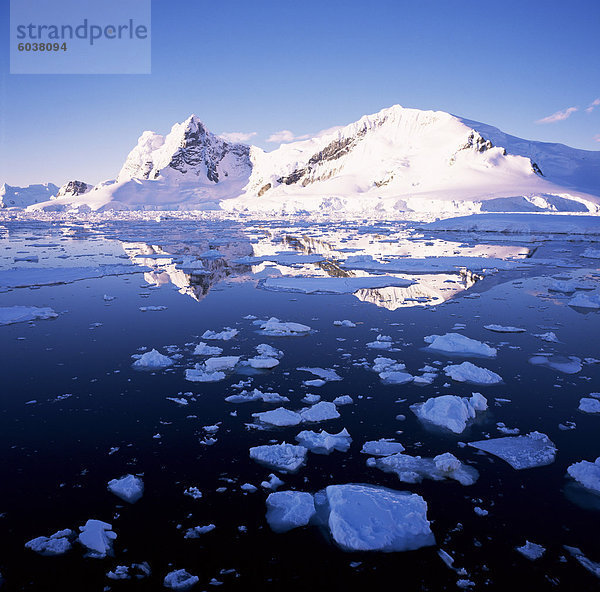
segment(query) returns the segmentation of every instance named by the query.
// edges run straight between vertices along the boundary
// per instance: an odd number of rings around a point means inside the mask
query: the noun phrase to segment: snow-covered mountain
[[[493,127],[457,117],[444,112],[409,109],[396,105],[348,125],[303,141],[284,144],[270,152],[241,144],[230,143],[209,132],[195,115],[174,126],[166,136],[145,131],[131,152],[116,179],[102,183],[83,195],[63,197],[32,208],[149,209],[222,209],[228,211],[296,212],[305,211],[363,213],[411,211],[461,213],[485,211],[583,211],[600,212],[600,152],[578,150],[562,145],[528,141],[508,135]]]
[[[15,207],[20,208],[24,208],[37,203],[45,202],[58,192],[59,188],[55,185],[51,183],[37,184],[30,185],[26,187],[11,186],[5,183],[0,188],[0,208],[10,208]]]

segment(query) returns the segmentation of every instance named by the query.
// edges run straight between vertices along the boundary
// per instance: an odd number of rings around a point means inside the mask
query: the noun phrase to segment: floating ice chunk
[[[214,530],[217,527],[213,524],[210,524],[202,526],[198,526],[187,529],[184,535],[184,539],[196,539],[201,537],[201,535],[205,534]]]
[[[303,420],[303,418],[300,414],[282,407],[269,411],[251,414],[261,423],[266,424],[283,427],[284,426],[292,426],[300,424]]]
[[[595,249],[591,247],[588,247],[581,255],[582,257],[600,259],[600,249]]]
[[[302,383],[304,386],[313,387],[321,387],[325,385],[326,381],[322,379],[315,379],[313,380],[307,380]]]
[[[565,550],[566,550],[585,568],[591,573],[600,579],[600,562],[595,562],[587,558],[579,548],[570,546],[564,545]]]
[[[107,577],[108,579],[117,580],[126,580],[134,578],[138,579],[142,579],[150,576],[151,572],[150,565],[146,562],[142,563],[134,563],[129,566],[125,565],[118,565],[115,569],[108,572]]]
[[[578,293],[567,303],[572,307],[587,309],[600,309],[600,294],[590,294]]]
[[[341,326],[345,327],[352,328],[356,327],[356,324],[349,320],[337,320],[332,323],[336,326]]]
[[[184,495],[191,497],[196,500],[202,498],[202,492],[197,488],[198,487],[192,486],[184,490]]]
[[[166,399],[174,402],[178,404],[178,405],[185,406],[189,405],[189,401],[188,400],[184,398],[170,397],[166,397]]]
[[[525,544],[520,547],[516,547],[516,550],[529,560],[533,561],[541,558],[546,550],[543,546],[526,540]]]
[[[300,446],[284,443],[280,444],[264,445],[250,448],[250,458],[270,468],[283,472],[295,472],[305,464],[308,450],[304,446]]]
[[[345,428],[336,434],[331,434],[323,430],[319,433],[312,431],[302,431],[296,437],[296,441],[310,451],[317,454],[330,454],[333,450],[337,450],[341,452],[345,452],[349,449],[352,439],[348,432]]]
[[[519,428],[508,428],[505,423],[501,422],[497,422],[496,426],[498,431],[505,435],[517,435],[521,432]]]
[[[318,377],[323,380],[328,381],[339,381],[343,379],[332,369],[327,369],[312,367],[300,367],[296,370],[301,371],[308,372]]]
[[[220,371],[210,372],[206,372],[204,365],[200,364],[196,364],[194,368],[185,370],[185,379],[189,381],[196,382],[216,382],[222,380],[226,377],[225,373]]]
[[[580,358],[573,356],[567,357],[556,355],[545,355],[535,355],[529,359],[529,363],[546,367],[553,369],[566,374],[574,374],[581,371],[582,367]]]
[[[167,356],[161,354],[155,349],[152,350],[143,354],[133,363],[133,367],[137,368],[156,369],[169,367],[173,364],[173,360]]]
[[[391,337],[386,335],[378,334],[374,342],[370,342],[366,344],[367,347],[373,349],[378,349],[391,350],[393,343]]]
[[[517,327],[509,326],[505,326],[494,324],[486,325],[485,324],[484,328],[491,331],[495,332],[504,333],[521,333],[526,332],[526,329]]]
[[[424,421],[446,428],[455,433],[462,433],[465,429],[469,420],[473,419],[476,415],[476,411],[484,411],[487,407],[487,400],[478,393],[475,393],[470,399],[465,397],[459,397],[455,395],[444,395],[431,398],[424,402],[411,405],[411,408],[418,418]]]
[[[321,396],[319,395],[307,393],[301,400],[306,403],[312,405],[320,401],[321,400]]]
[[[241,490],[248,493],[253,493],[257,491],[258,489],[257,487],[249,483],[245,483],[240,486]]]
[[[68,528],[57,532],[49,537],[41,536],[33,539],[25,543],[25,547],[43,556],[52,556],[61,555],[70,550],[72,546],[70,540],[70,538],[74,536],[74,532]]]
[[[270,494],[266,501],[267,509],[266,518],[269,525],[274,532],[281,533],[286,532],[294,528],[307,525],[316,514],[313,497],[310,493],[293,491],[283,491]]]
[[[112,531],[112,525],[96,519],[89,519],[84,526],[79,527],[80,532],[78,540],[88,551],[87,556],[95,558],[103,558],[108,555],[112,555],[112,549],[113,541],[117,538],[117,534]]]
[[[311,407],[301,410],[300,414],[302,421],[311,422],[319,422],[339,418],[340,416],[335,404],[331,402],[321,401]]]
[[[475,468],[464,464],[450,453],[445,453],[432,458],[425,458],[398,453],[384,457],[368,459],[367,464],[386,472],[395,473],[400,481],[408,483],[418,483],[426,478],[438,481],[446,479],[453,479],[466,486],[471,485],[478,479],[479,473]]]
[[[280,322],[278,318],[273,317],[266,321],[260,321],[258,322],[263,334],[273,336],[292,336],[303,335],[311,331],[311,327],[299,323],[289,322]]]
[[[255,357],[248,360],[248,364],[252,367],[256,369],[271,369],[279,365],[279,360],[275,358],[263,357]]]
[[[535,338],[536,336],[544,341],[554,343],[558,343],[559,341],[555,333],[553,332],[544,332],[546,333],[539,334],[535,334]]]
[[[400,385],[412,382],[415,379],[412,375],[404,372],[392,371],[385,371],[379,373],[379,377],[384,383]]]
[[[208,340],[230,340],[238,334],[238,330],[228,327],[226,327],[223,331],[219,332],[210,331],[210,330],[205,331],[201,337]]]
[[[569,475],[584,487],[597,494],[600,494],[600,456],[593,463],[589,461],[581,461],[573,464],[568,467],[567,471]]]
[[[487,369],[479,367],[469,362],[464,362],[457,365],[449,365],[444,368],[444,371],[447,376],[458,382],[467,382],[479,385],[492,385],[502,382],[502,378],[497,374]]]
[[[423,498],[416,494],[379,487],[357,484],[329,485],[325,491],[327,507],[329,511],[328,524],[334,541],[343,549],[349,551],[383,551],[387,552],[413,550],[436,543],[427,518],[427,504]]]
[[[267,344],[259,344],[256,349],[260,357],[275,358],[279,359],[283,357],[283,352]]]
[[[403,445],[392,440],[386,439],[381,439],[376,441],[369,441],[365,442],[361,450],[362,453],[375,456],[387,456],[398,453],[403,452],[405,449]]]
[[[600,400],[593,398],[582,397],[580,400],[578,409],[583,412],[593,414],[600,414]]]
[[[260,485],[265,489],[269,490],[274,491],[285,483],[278,477],[274,474],[272,472],[269,476],[268,480],[262,481]]]
[[[109,302],[115,300],[116,297],[110,295],[104,294],[103,299],[105,302]]]
[[[224,356],[222,357],[214,357],[206,359],[204,363],[204,367],[206,372],[210,373],[220,371],[233,369],[240,360],[240,356]]]
[[[198,576],[192,575],[184,569],[180,569],[171,572],[166,575],[163,582],[164,587],[176,590],[188,590],[197,584],[199,580]]]
[[[470,442],[469,446],[488,452],[508,462],[513,468],[518,470],[548,465],[554,462],[557,450],[553,442],[544,434],[537,432],[532,432],[526,435],[500,438]]]
[[[151,306],[139,307],[139,311],[143,312],[162,311],[167,310],[167,306],[159,305],[157,306]]]
[[[377,357],[374,361],[372,369],[374,372],[379,373],[386,371],[390,371],[397,372],[405,370],[406,366],[402,363],[397,361],[390,358],[382,357]]]
[[[277,403],[289,401],[289,398],[280,394],[271,392],[264,393],[257,389],[252,390],[254,391],[249,392],[245,390],[238,394],[227,396],[224,400],[230,403],[243,403],[256,401],[260,400],[266,403]]]
[[[337,406],[352,404],[353,402],[353,398],[348,395],[343,395],[336,397],[333,401],[333,403]]]
[[[195,348],[193,352],[194,355],[220,355],[224,349],[214,346],[209,346],[204,342],[200,342]]]
[[[58,315],[52,308],[46,307],[12,306],[13,307],[0,307],[0,326],[36,320],[41,320],[57,318]]]
[[[440,335],[431,335],[424,338],[425,342],[429,344],[427,349],[448,353],[462,355],[473,355],[485,357],[496,357],[497,350],[479,341],[469,338],[457,333],[448,333],[442,336]]]
[[[108,490],[121,499],[132,504],[138,501],[143,496],[144,487],[142,479],[131,474],[127,474],[119,479],[114,479],[108,482]]]

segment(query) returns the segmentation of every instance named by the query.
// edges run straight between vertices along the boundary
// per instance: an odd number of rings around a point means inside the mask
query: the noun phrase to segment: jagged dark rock
[[[260,197],[266,193],[272,186],[271,183],[266,183],[258,192],[258,197]]]
[[[90,190],[92,186],[85,183],[85,182],[77,180],[71,180],[64,184],[59,190],[56,197],[60,198],[61,197],[82,195]]]

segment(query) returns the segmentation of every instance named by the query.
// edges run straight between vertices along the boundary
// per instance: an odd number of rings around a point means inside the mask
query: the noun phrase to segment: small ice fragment
[[[600,579],[600,562],[595,562],[587,558],[579,548],[570,546],[564,545],[565,550],[566,550],[586,569]]]
[[[163,311],[167,309],[167,307],[165,306],[160,305],[158,306],[149,306],[139,307],[139,310],[142,312]]]
[[[257,487],[249,483],[245,483],[240,486],[241,491],[242,490],[248,493],[253,493],[257,491]]]
[[[197,487],[193,486],[191,486],[184,490],[184,495],[191,497],[196,500],[202,498],[202,492]]]
[[[334,404],[338,406],[352,404],[353,402],[353,398],[348,395],[343,395],[336,397],[333,401]]]
[[[516,547],[516,550],[528,559],[532,561],[541,558],[545,552],[546,549],[540,545],[526,540],[525,544],[520,547]]]
[[[278,477],[274,474],[272,472],[269,476],[268,480],[262,481],[260,485],[265,489],[269,490],[274,491],[285,483]]]
[[[548,465],[554,462],[556,454],[556,448],[552,441],[544,434],[537,432],[531,432],[530,434],[519,436],[500,438],[470,442],[469,446],[485,451],[501,458],[510,464],[513,468],[518,470],[543,466]]]
[[[142,479],[131,474],[128,474],[118,479],[114,479],[108,482],[108,490],[124,501],[132,504],[138,501],[143,496],[144,487]]]
[[[214,524],[210,524],[202,526],[198,526],[187,529],[184,535],[184,539],[195,539],[200,538],[200,536],[209,532],[210,532],[216,528]]]
[[[332,369],[328,369],[309,367],[301,367],[296,369],[299,371],[303,371],[308,372],[314,375],[323,380],[328,381],[339,381],[343,379]]]
[[[277,533],[282,533],[301,526],[307,525],[316,513],[313,496],[309,493],[294,491],[283,491],[281,492],[271,493],[266,500],[267,509],[266,518],[272,530]]]
[[[155,349],[152,350],[143,354],[133,363],[133,367],[138,368],[156,369],[169,367],[173,364],[173,360],[167,356],[161,354]]]
[[[337,320],[332,323],[336,326],[341,326],[345,327],[352,328],[356,327],[356,324],[349,320]]]

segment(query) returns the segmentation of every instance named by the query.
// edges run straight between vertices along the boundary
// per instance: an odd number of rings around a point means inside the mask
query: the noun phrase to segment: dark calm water
[[[565,295],[547,292],[553,276],[584,278],[598,289],[600,261],[579,256],[589,243],[520,237],[429,236],[411,233],[407,225],[288,227],[283,224],[240,224],[163,221],[90,225],[6,222],[0,234],[1,269],[130,264],[134,273],[0,292],[0,306],[49,306],[59,313],[58,319],[0,326],[1,398],[0,572],[5,580],[1,590],[159,590],[167,572],[184,568],[201,579],[195,589],[268,590],[356,589],[455,590],[460,576],[441,561],[438,549],[448,552],[478,590],[598,590],[600,582],[563,549],[563,544],[578,547],[593,561],[600,561],[600,498],[573,485],[564,475],[570,463],[600,457],[600,417],[578,412],[579,398],[600,390],[600,363],[584,363],[580,373],[569,375],[527,363],[530,355],[542,351],[583,358],[600,357],[600,313],[569,308]],[[292,441],[301,428],[336,432],[346,427],[354,440],[349,451],[323,456],[309,453],[307,465],[294,475],[281,475],[287,489],[315,492],[331,484],[368,483],[423,495],[437,545],[406,553],[349,553],[339,550],[316,525],[280,534],[272,533],[264,517],[267,493],[259,485],[272,471],[248,459],[248,448],[273,441]],[[257,283],[269,275],[317,274],[321,277],[342,275],[338,262],[344,252],[398,254],[410,248],[453,249],[452,241],[463,248],[483,244],[535,250],[530,269],[496,273],[453,292],[447,301],[432,307],[388,300],[388,308],[353,295],[312,295],[261,290]],[[248,373],[233,373],[219,383],[191,383],[184,379],[184,369],[203,359],[191,353],[204,330],[239,329],[234,340],[210,343],[224,348],[224,355],[254,356],[256,344],[268,343],[285,352],[280,365],[271,371],[252,374],[252,388],[275,391],[292,399],[287,408],[298,409],[306,392],[319,393],[325,401],[347,393],[355,403],[339,408],[341,418],[309,427],[259,431],[247,428],[252,413],[277,407],[261,403],[230,405],[223,400]],[[478,482],[467,488],[454,481],[403,484],[394,476],[366,466],[362,443],[383,437],[397,438],[411,455],[433,456],[449,451],[481,472]],[[503,384],[482,387],[452,382],[441,372],[432,385],[384,385],[368,367],[378,354],[396,358],[414,375],[426,363],[470,360],[502,375]],[[499,459],[460,444],[486,437],[500,437],[497,421],[526,433],[536,430],[546,433],[559,448],[555,463],[518,472]],[[62,557],[42,557],[23,547],[31,538],[82,525],[91,517],[110,522],[117,535],[113,558],[87,559],[78,545]],[[491,408],[461,435],[424,427],[409,409],[410,404],[441,394],[468,396],[478,390],[488,399]],[[459,332],[499,348],[496,359],[451,358],[424,350],[424,335],[449,333],[457,322],[467,326]],[[131,368],[132,357],[142,346],[167,353],[166,346],[176,346],[181,357],[171,369],[145,373]],[[246,315],[304,323],[314,330],[304,337],[281,338],[261,336]],[[105,489],[108,481],[127,473],[143,474],[145,494],[135,505],[125,504]],[[249,266],[232,261],[238,257],[279,252],[325,255],[325,262]],[[142,561],[149,562],[153,574],[145,580],[112,581],[105,577],[109,569]],[[295,370],[303,365],[335,369],[344,380],[308,390],[301,382],[311,376]],[[387,354],[365,347],[379,332],[392,337],[399,351]],[[532,563],[514,550],[528,540],[545,546],[545,556]],[[194,540],[183,539],[186,528],[213,522],[217,529]],[[525,327],[527,334],[490,333],[482,326],[492,323]],[[221,422],[213,446],[201,446],[205,426]],[[190,391],[196,399],[184,407],[166,399]],[[208,273],[196,276],[181,271],[200,260]],[[534,334],[555,331],[560,343],[544,343]],[[191,485],[204,494],[198,501],[182,494]],[[335,327],[333,320],[352,319],[357,328]],[[249,481],[260,489],[245,495],[239,486]],[[167,306],[161,312],[140,312],[141,306]],[[210,248],[219,249],[223,258],[201,256]],[[563,432],[558,425],[573,421],[577,428]],[[490,511],[484,518],[474,513],[475,505]],[[38,263],[13,259],[38,254]],[[459,274],[446,285],[462,285]],[[138,265],[150,265],[155,271],[144,273]],[[171,253],[175,262],[155,257]]]

